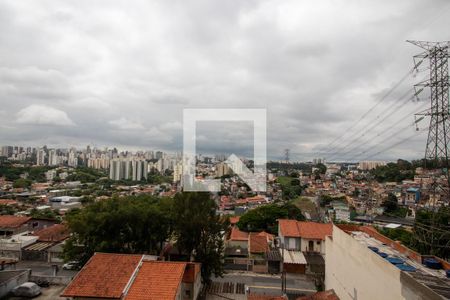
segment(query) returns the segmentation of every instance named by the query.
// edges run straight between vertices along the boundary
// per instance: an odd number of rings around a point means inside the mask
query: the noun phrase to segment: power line
[[[324,147],[324,151],[319,151],[319,153],[326,153],[328,148],[332,147],[333,144],[340,140],[345,136],[363,120],[368,115],[392,94],[409,76],[410,75],[415,71],[415,68],[413,68],[407,72],[394,86],[389,89],[387,93],[383,95],[380,99],[378,99],[376,103],[367,111],[355,122],[345,130],[343,134],[334,139],[334,140]]]
[[[372,130],[379,126],[383,122],[395,113],[402,107],[412,100],[414,98],[410,97],[399,103],[393,101],[392,104],[386,108],[373,120],[366,125],[362,130],[364,130],[363,133],[346,143],[342,148],[338,149],[331,153],[331,157],[328,160],[336,159],[337,155],[359,140]],[[390,112],[381,119],[377,120],[380,116],[389,110],[397,104],[397,106]],[[400,99],[403,99],[411,93],[414,89],[410,89],[408,92],[401,96]],[[373,126],[368,127],[374,121],[378,121],[375,123],[371,125]]]
[[[366,160],[373,157],[378,155],[395,147],[415,137],[428,130],[429,130],[428,126],[427,128],[420,130],[420,132],[419,133],[415,132],[414,134],[407,137],[394,144],[383,149],[371,155],[364,158],[363,160]]]
[[[348,154],[353,151],[366,145],[366,143],[370,141],[384,135],[385,134],[393,130],[397,124],[399,124],[407,118],[414,114],[415,109],[407,114],[402,118],[393,124],[391,124],[389,128],[381,133],[379,133],[371,138],[368,139],[365,143],[361,143],[356,147],[355,147],[347,152],[341,157],[344,157],[345,159],[345,155]],[[376,143],[378,144],[382,144],[396,136],[401,133],[409,127],[413,126],[417,123],[416,122],[412,122],[401,128],[380,141]],[[369,147],[359,153],[355,154],[354,159],[366,153],[374,147],[370,146]],[[420,107],[420,108],[426,105],[427,105],[427,103],[423,103]]]

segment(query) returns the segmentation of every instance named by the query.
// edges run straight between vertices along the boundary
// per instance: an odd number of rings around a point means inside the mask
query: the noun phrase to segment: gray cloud
[[[8,0],[0,2],[0,103],[0,144],[24,143],[28,145],[83,146],[88,143],[100,146],[117,146],[132,149],[160,149],[179,152],[182,148],[182,108],[268,108],[268,157],[275,159],[283,157],[283,149],[290,148],[294,159],[305,160],[323,154],[316,152],[344,133],[339,142],[341,147],[358,135],[404,93],[418,78],[409,78],[381,105],[356,127],[346,130],[412,67],[412,56],[421,50],[404,42],[408,39],[431,40],[447,40],[450,21],[444,14],[449,8],[446,0],[354,1],[202,1],[134,1],[132,5],[125,1],[41,1],[25,2]],[[405,115],[419,107],[418,103],[408,103],[360,141],[364,147],[382,148],[377,137]],[[376,157],[381,159],[416,158],[422,155],[425,139],[423,135]],[[247,153],[252,151],[231,134],[210,144],[203,143],[204,151],[232,150],[236,147]],[[400,128],[412,121],[407,118],[396,126]],[[57,126],[57,121],[77,126]],[[399,135],[399,139],[412,133],[408,130]],[[246,133],[246,128],[234,132]],[[37,122],[46,125],[31,126]]]

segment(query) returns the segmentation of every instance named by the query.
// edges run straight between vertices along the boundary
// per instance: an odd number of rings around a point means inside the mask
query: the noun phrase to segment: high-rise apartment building
[[[36,157],[36,165],[41,166],[45,165],[45,161],[46,153],[44,149],[40,148],[41,149],[38,149]]]

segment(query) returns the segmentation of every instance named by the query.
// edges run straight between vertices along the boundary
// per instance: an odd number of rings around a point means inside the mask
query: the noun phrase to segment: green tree
[[[180,193],[175,196],[173,206],[174,234],[176,238],[179,249],[198,262],[202,263],[202,278],[204,283],[209,283],[211,274],[218,276],[223,275],[223,254],[224,248],[223,237],[223,233],[229,226],[227,222],[223,222],[216,213],[216,204],[214,200],[210,198],[209,193]]]
[[[167,240],[171,232],[171,226],[170,211],[167,211],[166,199],[160,199],[146,195],[144,196],[133,196],[120,198],[114,197],[110,199],[90,204],[82,210],[71,211],[66,217],[67,224],[73,234],[69,241],[64,248],[65,260],[78,260],[84,263],[96,252],[131,253],[159,254],[162,248],[163,242]]]
[[[27,188],[31,186],[32,182],[31,180],[21,178],[14,181],[13,186],[15,188]]]
[[[34,218],[46,219],[53,220],[57,220],[57,222],[60,218],[56,212],[51,209],[48,209],[38,210],[35,208],[33,208],[30,213],[30,216]]]
[[[425,209],[417,210],[415,222],[413,229],[413,233],[412,246],[422,254],[426,254],[435,255],[445,259],[450,258],[450,207],[440,207],[438,211],[435,212],[430,210]]]
[[[325,174],[327,169],[327,168],[324,164],[320,163],[316,165],[316,169],[317,167],[318,169],[319,174]]]
[[[250,231],[266,231],[277,235],[277,219],[288,219],[303,220],[305,219],[298,207],[291,203],[282,204],[282,205],[272,204],[265,205],[254,209],[247,211],[240,219],[237,225],[241,230]]]

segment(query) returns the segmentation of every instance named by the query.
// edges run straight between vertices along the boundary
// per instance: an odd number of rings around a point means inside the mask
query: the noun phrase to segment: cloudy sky
[[[182,149],[182,114],[184,108],[267,108],[268,158],[281,159],[285,148],[290,148],[291,160],[307,160],[320,155],[338,159],[364,158],[377,159],[418,158],[423,155],[426,135],[412,127],[413,113],[426,108],[426,94],[418,101],[409,101],[411,86],[426,76],[426,62],[419,74],[409,76],[387,97],[359,122],[360,117],[378,102],[413,66],[412,56],[422,51],[405,40],[450,40],[450,2],[446,0],[396,0],[377,1],[345,0],[315,1],[88,1],[0,1],[0,144],[62,147],[81,146],[116,146],[122,149],[159,149],[176,152]],[[215,125],[200,129],[202,152],[227,151],[232,148],[245,153],[249,151],[247,133],[252,134],[246,123],[241,130],[235,125]],[[420,130],[427,127],[425,120],[419,123]],[[413,136],[399,145],[394,144]]]

